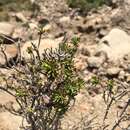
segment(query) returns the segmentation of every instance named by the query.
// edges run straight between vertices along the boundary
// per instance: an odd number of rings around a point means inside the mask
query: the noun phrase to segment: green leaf
[[[74,37],[70,40],[72,40],[72,44],[76,46],[77,46],[80,40],[80,38],[76,37]]]
[[[27,96],[27,92],[26,94],[23,90],[16,90],[16,96],[18,97],[22,97]]]
[[[32,54],[33,52],[33,51],[32,47],[28,47],[27,50],[28,54]]]
[[[100,80],[95,76],[93,76],[91,80],[91,83],[94,85],[96,85],[100,83]]]

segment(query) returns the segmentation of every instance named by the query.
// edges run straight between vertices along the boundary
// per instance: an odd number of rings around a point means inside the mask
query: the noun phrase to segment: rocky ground
[[[18,45],[22,46],[21,47],[21,57],[26,59],[30,58],[29,57],[26,52],[27,47],[31,46],[30,42],[37,43],[38,39],[38,29],[39,25],[46,25],[43,29],[48,31],[44,35],[39,48],[41,54],[45,48],[56,48],[62,40],[65,34],[68,41],[74,36],[80,37],[80,42],[77,54],[76,53],[75,64],[76,68],[79,70],[80,74],[84,79],[86,84],[83,90],[76,96],[76,100],[75,104],[72,108],[68,110],[61,122],[62,124],[62,130],[100,130],[103,124],[103,120],[107,107],[111,100],[104,101],[103,95],[105,88],[109,85],[108,81],[113,81],[114,97],[119,97],[117,96],[125,92],[125,95],[113,102],[112,106],[111,106],[107,117],[105,120],[105,125],[108,125],[107,130],[130,130],[130,105],[128,106],[126,111],[128,119],[122,121],[116,129],[112,129],[115,123],[118,122],[119,116],[130,99],[130,30],[130,1],[128,0],[121,1],[115,0],[111,6],[107,6],[105,5],[97,10],[93,10],[84,15],[81,14],[78,9],[72,9],[68,7],[65,0],[44,0],[34,1],[32,0],[33,10],[21,11],[13,11],[7,12],[9,19],[5,21],[5,19],[0,21],[1,44],[2,48],[0,52],[0,71],[8,76],[14,71],[10,68],[5,68],[6,63],[13,59],[15,60],[19,53]],[[4,106],[10,107],[11,102],[16,108],[17,106],[14,98],[1,91],[0,92],[0,130],[20,130],[19,126],[22,119],[18,116],[12,114],[5,110]],[[3,53],[3,49],[7,56],[6,59]],[[95,87],[94,83],[100,81]],[[1,78],[0,80],[1,84],[2,84]],[[89,121],[93,119],[93,122]]]

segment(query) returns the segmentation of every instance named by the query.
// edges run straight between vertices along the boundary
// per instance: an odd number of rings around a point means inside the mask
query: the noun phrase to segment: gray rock
[[[119,74],[120,70],[118,67],[111,67],[113,68],[108,68],[107,70],[107,74],[110,76],[114,76]]]
[[[130,53],[130,36],[125,32],[124,31],[117,28],[113,29],[112,29],[108,35],[102,38],[100,42],[99,43],[98,48],[97,46],[96,52],[98,52],[102,51],[106,52],[107,56],[108,56],[109,60],[114,61],[116,61],[122,58],[129,53]]]
[[[104,59],[100,57],[98,57],[92,56],[94,57],[90,57],[87,59],[88,63],[88,67],[93,68],[98,68],[104,63]]]
[[[128,126],[127,130],[130,130],[130,126]]]
[[[66,16],[62,17],[59,19],[60,24],[61,23],[70,23],[71,22],[70,17]]]
[[[62,27],[67,28],[72,27],[72,22],[70,17],[68,16],[64,16],[60,18],[59,21],[59,26]]]

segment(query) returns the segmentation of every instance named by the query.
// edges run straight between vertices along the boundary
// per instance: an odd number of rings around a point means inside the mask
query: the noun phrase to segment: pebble
[[[98,68],[103,64],[104,60],[103,58],[97,57],[91,56],[93,57],[89,57],[87,61],[88,61],[88,67],[93,68]]]
[[[128,75],[126,81],[129,82],[130,82],[130,75]]]
[[[120,79],[124,79],[125,77],[125,71],[121,70],[119,73],[118,79],[119,78]]]

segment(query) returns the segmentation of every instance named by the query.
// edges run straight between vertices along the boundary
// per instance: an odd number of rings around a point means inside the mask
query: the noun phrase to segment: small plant
[[[27,121],[30,126],[26,127],[23,126],[24,129],[33,130],[57,130],[59,125],[59,121],[60,119],[66,111],[68,109],[70,101],[74,99],[74,96],[78,93],[84,82],[83,81],[77,74],[74,65],[73,59],[78,46],[78,38],[73,38],[71,42],[71,44],[64,43],[60,44],[58,49],[54,50],[50,49],[46,49],[41,57],[39,54],[38,48],[33,43],[31,48],[30,46],[27,50],[31,57],[30,61],[24,61],[24,65],[20,64],[17,68],[15,68],[16,72],[12,76],[7,79],[4,80],[8,81],[11,80],[12,82],[10,83],[6,82],[6,88],[5,85],[3,90],[14,96],[20,107],[19,111],[23,117]],[[36,57],[35,58],[34,53],[38,53]]]
[[[91,80],[92,85],[96,86],[97,85],[101,82],[100,81],[98,77],[94,76],[93,76]]]
[[[104,4],[107,4],[111,1],[109,0],[68,0],[68,5],[73,8],[80,8],[82,12],[83,11],[88,11],[92,9],[92,8],[96,8]]]

